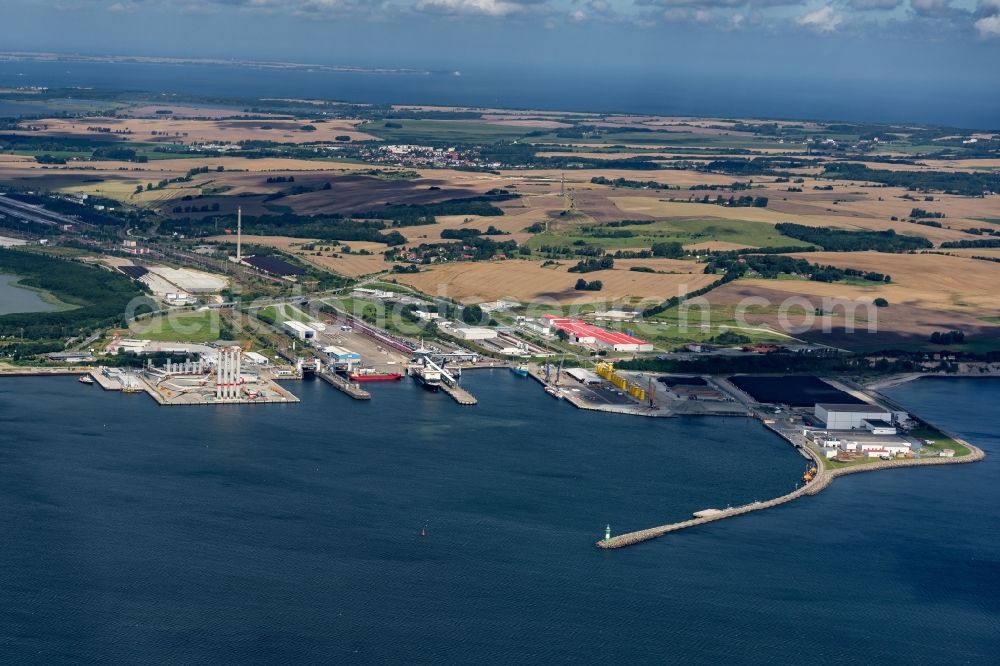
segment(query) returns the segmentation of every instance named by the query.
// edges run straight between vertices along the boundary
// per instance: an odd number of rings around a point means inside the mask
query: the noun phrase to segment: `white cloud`
[[[828,5],[809,13],[801,16],[794,19],[798,25],[821,32],[833,32],[843,23],[843,17],[835,13],[832,6]]]
[[[506,16],[524,10],[526,4],[538,4],[533,2],[526,3],[507,0],[421,0],[414,6],[419,11],[436,11],[444,13],[465,14],[481,14],[491,16]]]
[[[995,38],[1000,37],[1000,14],[982,18],[976,21],[974,25],[981,38]]]

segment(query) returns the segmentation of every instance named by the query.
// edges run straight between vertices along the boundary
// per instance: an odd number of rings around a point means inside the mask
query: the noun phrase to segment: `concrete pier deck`
[[[370,393],[363,389],[357,384],[351,382],[347,379],[334,373],[326,372],[322,372],[318,376],[327,383],[356,400],[371,400],[372,397]]]
[[[441,390],[449,395],[459,404],[465,406],[473,406],[478,404],[478,400],[469,392],[457,385],[453,386],[449,385],[445,382],[441,382]]]
[[[91,368],[87,366],[75,367],[28,367],[9,365],[0,363],[0,377],[21,377],[44,376],[61,376],[84,375],[91,373]]]

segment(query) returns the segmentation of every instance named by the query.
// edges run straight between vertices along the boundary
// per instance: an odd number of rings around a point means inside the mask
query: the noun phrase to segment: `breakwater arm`
[[[953,438],[969,449],[970,453],[964,456],[952,458],[939,458],[905,459],[875,462],[835,469],[826,469],[818,453],[807,446],[802,448],[815,463],[818,471],[815,477],[803,486],[790,493],[770,500],[748,504],[723,510],[711,515],[622,534],[596,543],[601,549],[614,549],[626,547],[657,538],[673,532],[781,505],[795,500],[805,495],[815,495],[830,485],[836,477],[855,473],[884,470],[905,467],[972,463],[983,460],[986,456],[982,450],[967,442],[958,438]],[[774,430],[784,437],[780,431]]]

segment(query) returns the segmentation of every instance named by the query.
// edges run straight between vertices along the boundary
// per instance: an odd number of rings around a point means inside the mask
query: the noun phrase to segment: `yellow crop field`
[[[397,280],[430,294],[444,296],[466,303],[475,303],[504,298],[526,302],[549,302],[561,304],[575,304],[602,301],[634,301],[660,302],[670,297],[688,293],[709,284],[717,278],[703,273],[703,266],[690,262],[682,262],[690,268],[690,273],[660,275],[619,269],[589,273],[584,275],[568,272],[568,264],[557,267],[543,267],[539,262],[512,260],[484,263],[452,263],[434,267],[417,274],[398,275]],[[605,285],[600,292],[575,291],[573,284],[581,277],[589,281],[600,280]]]

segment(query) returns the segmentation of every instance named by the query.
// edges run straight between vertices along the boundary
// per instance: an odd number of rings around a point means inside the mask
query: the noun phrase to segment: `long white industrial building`
[[[301,322],[291,320],[283,322],[282,326],[284,330],[301,340],[311,340],[315,339],[316,333],[315,329]]]
[[[825,428],[829,430],[854,430],[866,428],[865,421],[877,420],[892,422],[892,413],[887,409],[878,405],[868,404],[828,404],[820,403],[815,405],[814,415],[824,423]]]

